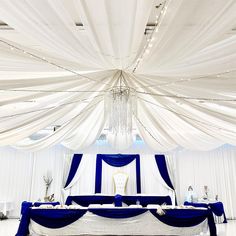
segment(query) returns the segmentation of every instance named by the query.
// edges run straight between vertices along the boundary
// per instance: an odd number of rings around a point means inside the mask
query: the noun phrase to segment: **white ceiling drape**
[[[108,91],[119,84],[119,76],[122,72],[124,85],[136,89],[137,103],[137,111],[133,116],[138,132],[149,146],[156,151],[167,151],[179,146],[195,150],[209,150],[226,143],[236,145],[236,30],[236,2],[232,0],[191,0],[168,0],[162,3],[166,6],[161,11],[155,7],[163,1],[151,0],[96,0],[44,0],[40,1],[34,0],[19,1],[15,0],[1,0],[0,19],[13,29],[8,32],[0,32],[0,145],[13,145],[19,149],[37,150],[60,143],[71,149],[82,149],[93,143],[99,136],[106,125],[107,117],[104,101]],[[131,137],[118,138],[114,137],[108,139],[112,146],[121,149],[130,143]],[[50,126],[59,126],[55,131],[40,139],[34,140],[30,137],[35,133]],[[144,35],[147,23],[155,18],[155,11],[160,17],[151,35]]]

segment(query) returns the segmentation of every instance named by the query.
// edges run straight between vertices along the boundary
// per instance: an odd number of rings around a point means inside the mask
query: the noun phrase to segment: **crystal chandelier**
[[[135,90],[126,86],[120,86],[116,87],[113,87],[110,91],[108,95],[106,104],[107,108],[106,109],[108,116],[108,126],[109,124],[108,140],[115,148],[120,150],[128,148],[133,142],[132,137],[132,122],[133,112],[136,112],[136,97]]]
[[[118,86],[120,87],[115,87],[110,91],[108,100],[108,104],[109,128],[109,132],[114,134],[119,133],[124,134],[133,132],[132,131],[132,117],[134,101],[134,92],[128,87]]]

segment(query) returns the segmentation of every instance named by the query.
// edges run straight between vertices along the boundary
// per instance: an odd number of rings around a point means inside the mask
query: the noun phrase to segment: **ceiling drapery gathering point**
[[[11,33],[1,29],[0,52],[0,128],[0,145],[14,145],[20,149],[37,150],[60,143],[71,149],[84,148],[91,144],[108,129],[107,139],[115,149],[123,149],[133,143],[133,133],[140,135],[146,144],[156,151],[167,151],[179,146],[191,149],[209,150],[225,143],[236,145],[235,103],[236,49],[235,24],[236,20],[236,4],[234,0],[218,1],[215,5],[215,0],[201,1],[176,0],[172,1],[135,1],[95,1],[91,0],[70,2],[71,6],[53,1],[42,2],[38,1],[29,3],[20,1],[4,0],[0,8],[1,20],[10,27]],[[52,126],[60,127],[46,136],[36,140],[30,140],[31,135]]]

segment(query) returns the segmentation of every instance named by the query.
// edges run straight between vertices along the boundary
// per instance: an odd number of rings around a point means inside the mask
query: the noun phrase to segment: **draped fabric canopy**
[[[19,149],[38,150],[60,143],[71,149],[82,149],[93,143],[100,135],[108,122],[104,102],[107,92],[120,83],[121,77],[123,86],[131,87],[136,90],[137,113],[133,113],[133,120],[142,139],[155,151],[167,151],[180,146],[190,149],[207,150],[215,148],[225,143],[236,145],[236,114],[235,110],[236,92],[236,37],[235,33],[236,19],[236,2],[232,0],[169,0],[163,1],[155,0],[68,0],[28,0],[24,1],[10,0],[1,0],[0,19],[9,29],[0,31],[0,145],[13,145]],[[32,139],[32,135],[41,130],[54,125],[58,128],[53,132],[36,140]],[[151,21],[156,22],[151,26],[147,24]],[[118,143],[113,138],[111,142]]]

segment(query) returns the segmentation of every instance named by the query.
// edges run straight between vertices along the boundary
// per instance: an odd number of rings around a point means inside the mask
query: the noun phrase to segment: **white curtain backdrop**
[[[36,201],[40,199],[43,200],[45,193],[45,186],[43,176],[50,172],[53,179],[51,186],[50,186],[48,194],[55,193],[55,199],[60,201],[61,195],[61,190],[63,186],[64,178],[64,156],[69,154],[71,152],[67,149],[65,149],[62,145],[58,145],[48,149],[42,151],[34,153],[28,153],[20,151],[8,147],[0,149],[0,201],[12,201],[14,204],[14,211],[10,212],[10,216],[19,216],[20,206],[22,201]]]
[[[47,150],[33,153],[28,153],[13,149],[8,147],[0,149],[0,201],[6,200],[13,201],[15,209],[9,216],[19,216],[20,205],[22,201],[26,200],[31,201],[36,201],[43,198],[45,193],[45,186],[43,180],[43,176],[50,172],[52,173],[53,181],[48,194],[55,193],[56,200],[61,200],[61,191],[64,186],[67,176],[69,167],[69,163],[73,154],[70,150],[65,148],[61,145],[57,145]],[[227,145],[212,151],[204,152],[199,152],[183,150],[178,150],[167,153],[169,166],[171,173],[171,177],[177,191],[177,198],[179,204],[183,203],[185,194],[187,190],[188,185],[192,185],[199,197],[202,197],[203,185],[208,185],[212,196],[219,195],[219,199],[224,203],[227,217],[232,218],[236,218],[236,204],[234,200],[236,195],[236,185],[234,181],[236,177],[236,147]],[[70,195],[83,194],[89,194],[94,193],[95,185],[94,181],[95,177],[96,153],[117,153],[106,143],[98,141],[93,146],[88,149],[81,151],[76,151],[76,153],[85,153],[81,163],[81,172],[78,177],[78,181],[72,186]],[[154,152],[141,142],[137,142],[125,153],[141,153],[141,168],[142,192],[146,194],[155,193],[159,195],[165,195],[171,192],[164,185],[161,178],[155,170],[156,163],[151,164]]]
[[[210,197],[214,199],[217,194],[219,197],[219,201],[222,201],[224,204],[226,216],[230,218],[236,218],[236,203],[235,199],[236,193],[236,148],[228,145],[222,147],[209,152],[205,152],[181,150],[175,152],[169,153],[169,157],[176,163],[176,172],[175,174],[176,178],[175,185],[177,192],[178,203],[181,204],[184,202],[184,198],[186,194],[188,186],[192,185],[194,190],[199,198],[203,197],[203,186],[207,185],[209,189],[209,193]]]
[[[140,154],[141,186],[141,193],[149,195],[158,195],[163,196],[170,195],[173,201],[174,199],[174,195],[173,190],[169,188],[163,180],[160,174],[154,158],[154,154]],[[94,154],[84,154],[79,168],[71,184],[67,188],[67,194],[73,195],[86,194],[94,194],[95,190],[95,182],[96,160],[96,153]],[[126,191],[126,195],[133,195],[137,194],[136,181],[136,161],[134,160],[129,164],[123,167],[114,167],[109,165],[103,161],[102,164],[102,184],[101,193],[103,194],[114,195],[114,189],[113,176],[118,170],[123,172],[128,175],[128,179]]]
[[[173,190],[167,185],[161,176],[156,163],[154,156],[154,154],[147,154],[141,156],[141,174],[142,192],[145,194],[155,195],[164,196],[168,195],[170,196],[172,200],[172,204],[176,203],[175,202],[175,194]]]
[[[73,178],[73,183],[74,183],[70,189],[70,195],[79,195],[94,194],[95,190],[95,173],[96,163],[96,159],[94,154],[90,154],[84,153],[80,165],[75,177],[78,180],[76,181],[75,182]]]

